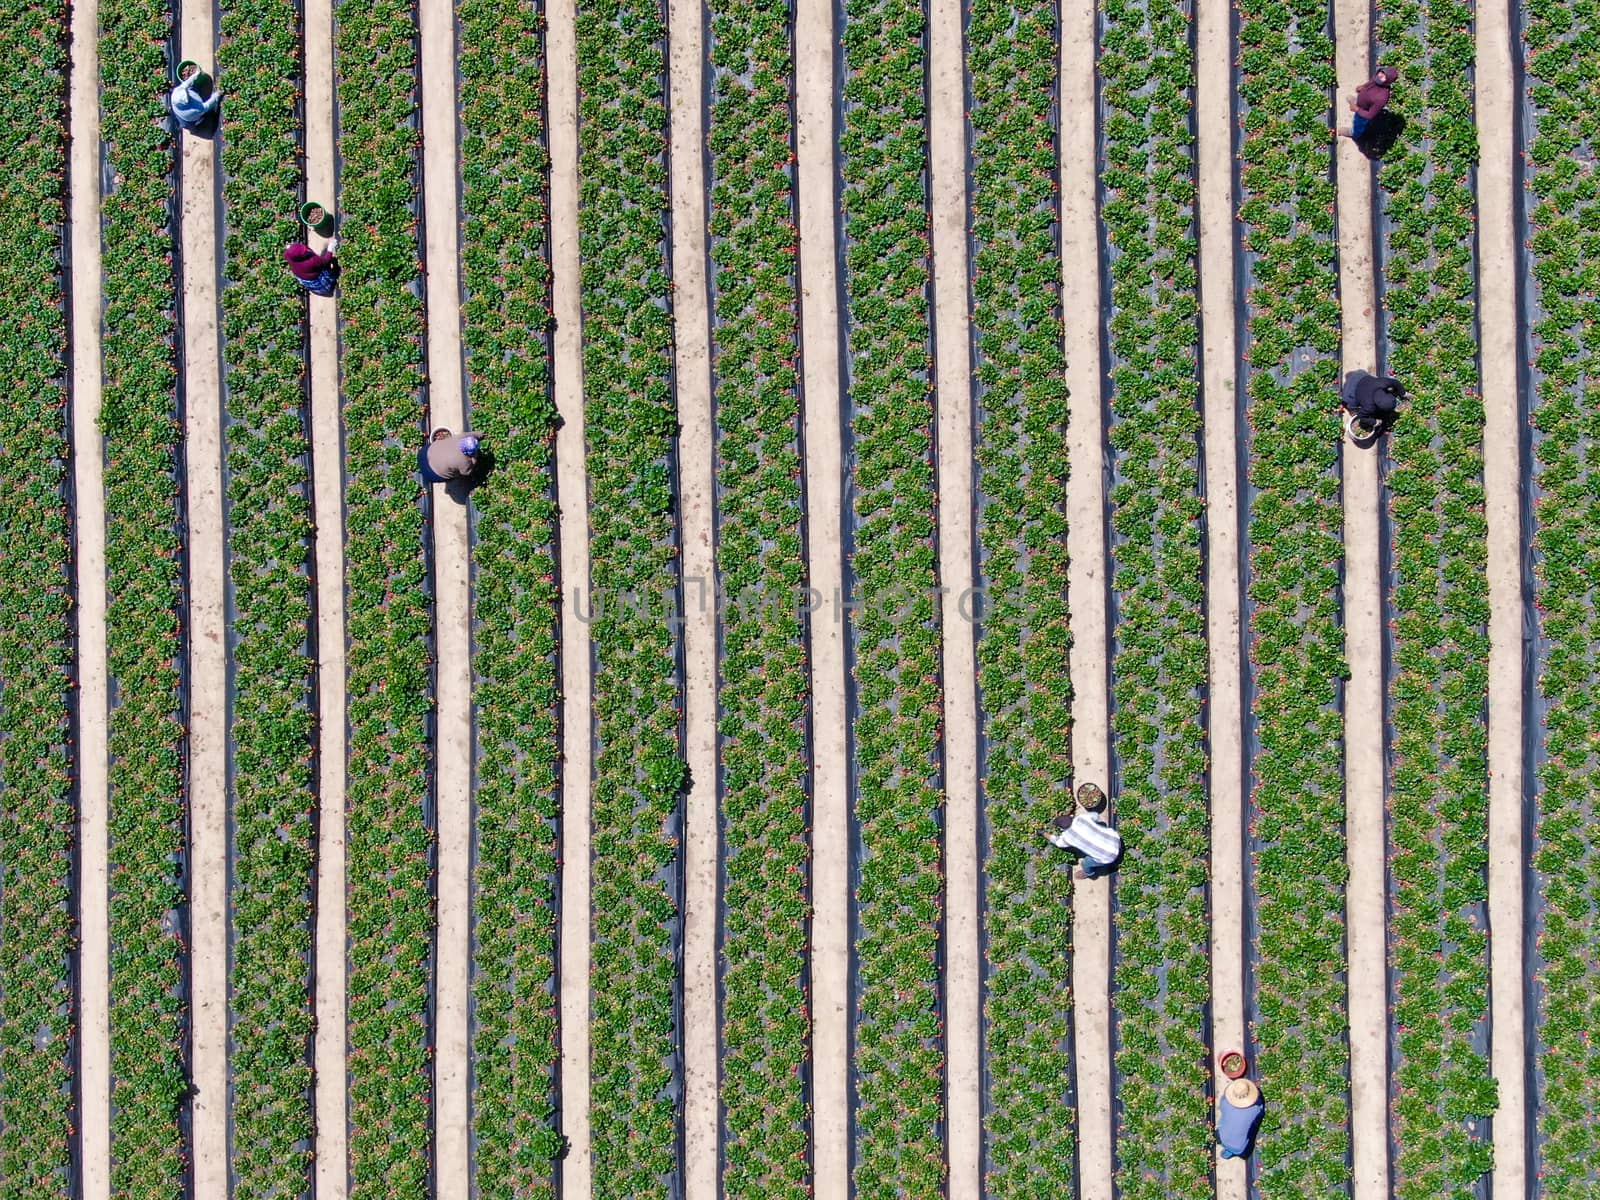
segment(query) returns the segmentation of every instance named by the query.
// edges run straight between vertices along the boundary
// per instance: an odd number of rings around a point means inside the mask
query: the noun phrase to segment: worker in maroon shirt
[[[1364,137],[1371,123],[1386,106],[1390,99],[1392,87],[1398,76],[1398,70],[1389,66],[1381,66],[1376,69],[1372,78],[1354,93],[1347,95],[1347,103],[1353,114],[1350,132],[1339,130],[1340,134],[1358,141]]]
[[[304,289],[316,295],[332,296],[336,287],[338,266],[335,256],[337,248],[337,238],[329,240],[326,251],[319,255],[304,243],[297,242],[286,245],[284,252],[284,259],[295,278]]]

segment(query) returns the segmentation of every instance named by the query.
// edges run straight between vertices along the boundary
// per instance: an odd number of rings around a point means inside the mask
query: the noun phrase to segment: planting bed
[[[1486,694],[1489,646],[1482,441],[1483,407],[1476,357],[1473,165],[1476,159],[1470,76],[1473,52],[1468,5],[1401,2],[1391,5],[1377,26],[1384,57],[1428,67],[1395,106],[1418,133],[1400,140],[1382,173],[1383,354],[1387,371],[1407,381],[1408,418],[1388,440],[1395,611],[1389,703],[1393,745],[1389,785],[1391,1011],[1395,1028],[1391,1108],[1395,1197],[1470,1195],[1492,1164],[1485,1119],[1496,1109],[1487,1058],[1488,1003]]]
[[[1346,1188],[1349,1178],[1348,1027],[1343,969],[1345,856],[1343,823],[1341,681],[1346,672],[1340,616],[1340,506],[1335,396],[1339,331],[1332,181],[1329,171],[1329,90],[1334,83],[1327,7],[1309,0],[1250,5],[1239,10],[1239,192],[1245,313],[1242,357],[1248,416],[1248,596],[1250,709],[1245,750],[1253,752],[1246,887],[1250,929],[1246,1002],[1260,1083],[1272,1102],[1261,1125],[1257,1185],[1264,1200],[1291,1200]]]
[[[719,786],[722,814],[721,1010],[723,1183],[727,1195],[810,1196],[808,939],[809,865],[808,631],[798,597],[805,586],[795,209],[794,124],[788,97],[793,54],[785,0],[732,0],[711,5],[710,203],[717,470],[717,591],[724,599],[719,677]]]
[[[476,741],[473,868],[472,1103],[474,1182],[482,1200],[553,1200],[560,1139],[554,1118],[558,1048],[555,992],[560,744],[557,631],[560,590],[555,568],[552,442],[555,419],[550,376],[550,287],[543,19],[536,10],[512,0],[468,0],[459,6],[464,341],[467,347],[469,421],[496,453],[494,484],[475,495],[473,656]],[[508,126],[506,111],[522,114]]]
[[[239,67],[226,78],[230,99],[222,127],[223,219],[226,230],[221,298],[226,390],[225,512],[232,601],[228,615],[235,696],[229,729],[232,832],[232,1135],[234,1186],[240,1198],[303,1194],[311,1179],[311,948],[314,820],[315,663],[311,653],[312,587],[308,561],[311,529],[305,373],[305,301],[279,264],[281,216],[298,205],[300,126],[295,103],[300,66],[300,21],[296,6],[283,0],[241,0],[220,9],[221,52]]]
[[[0,979],[0,1177],[17,1200],[68,1200],[76,1187],[73,1156],[75,1059],[72,885],[75,810],[72,753],[73,623],[69,572],[72,553],[67,491],[66,316],[59,273],[65,215],[61,183],[66,163],[67,6],[47,0],[0,6],[0,37],[22,53],[11,85],[0,100],[0,130],[9,152],[9,184],[0,194],[0,227],[5,230],[3,296],[0,300],[0,344],[6,348],[11,392],[0,422],[0,459],[15,487],[0,517],[8,567],[0,576]]]
[[[853,1182],[858,1198],[938,1194],[945,1177],[941,1068],[943,1063],[939,941],[943,908],[940,842],[940,688],[932,389],[924,12],[903,0],[847,0],[843,26],[842,131],[839,142],[852,508],[847,517],[847,588],[860,603],[850,615],[847,646],[853,682],[852,761],[855,824],[853,1008],[852,1046],[854,1074]]]
[[[1597,1012],[1600,948],[1595,936],[1595,915],[1600,903],[1600,848],[1593,828],[1600,771],[1595,739],[1600,728],[1600,681],[1596,677],[1597,626],[1593,566],[1600,552],[1600,513],[1596,509],[1596,472],[1600,470],[1600,424],[1593,401],[1593,380],[1600,355],[1592,324],[1600,313],[1600,185],[1593,168],[1600,130],[1600,49],[1592,36],[1600,11],[1590,0],[1530,4],[1525,20],[1528,116],[1526,290],[1531,340],[1528,406],[1533,409],[1536,602],[1539,610],[1538,692],[1543,704],[1541,739],[1536,745],[1537,791],[1534,859],[1539,914],[1534,989],[1538,1092],[1533,1155],[1538,1196],[1563,1199],[1590,1195],[1596,1185],[1600,1135],[1592,1116],[1600,1099],[1600,1068],[1592,1038]]]
[[[95,103],[66,104],[66,7],[49,0],[4,0],[15,82],[3,104],[7,496],[0,507],[0,1195],[19,1200],[208,1200],[219,1178],[242,1200],[321,1194],[451,1200],[715,1200],[898,1200],[1393,1197],[1592,1196],[1596,1186],[1596,706],[1597,237],[1595,0],[1529,0],[1524,277],[1494,271],[1475,103],[1511,86],[1496,8],[1397,0],[1378,14],[1377,48],[1400,63],[1402,134],[1379,169],[1378,316],[1340,301],[1338,266],[1366,268],[1366,212],[1335,212],[1334,56],[1329,9],[1310,0],[1098,0],[1094,43],[1061,44],[1085,12],[1033,0],[721,0],[671,11],[706,53],[672,46],[662,0],[341,0],[330,81],[310,11],[288,0],[222,0],[212,72],[226,95],[216,129],[178,134],[167,111],[179,11],[167,0],[103,0],[72,18],[99,34]],[[1490,972],[1489,912],[1520,879],[1488,832],[1520,821],[1493,672],[1508,611],[1487,553],[1524,496],[1538,625],[1524,734],[1535,819],[1522,893],[1537,941],[1522,977]],[[467,409],[494,467],[437,539],[441,580],[470,567],[470,620],[434,604],[431,517],[462,498],[419,483],[415,456],[432,423],[424,333],[454,353],[457,285]],[[459,188],[460,262],[421,261],[419,22],[454,31],[455,94],[428,67],[428,122],[456,105],[458,162],[433,141],[429,185]],[[1368,322],[1411,395],[1393,433],[1366,451],[1338,436],[1339,329]],[[188,712],[189,641],[206,636],[216,552],[195,554],[197,626],[188,628],[189,479],[202,526],[222,478],[228,708]],[[1072,800],[1074,739],[1108,786],[1127,854],[1108,884],[1081,884],[1043,835]],[[1345,723],[1345,527],[1353,562],[1385,564],[1384,711]],[[217,305],[180,295],[178,162],[210,136],[221,159]],[[1370,728],[1387,751],[1384,900],[1347,917],[1347,803],[1367,768],[1343,751]],[[1529,472],[1503,487],[1483,432],[1513,410],[1482,323],[1515,289],[1527,308]],[[1216,1041],[1242,1014],[1267,1113],[1246,1163],[1215,1160]],[[336,135],[330,205],[342,234],[340,295],[306,298],[280,259]],[[436,774],[447,799],[470,766],[470,881],[466,931],[453,867],[437,880]],[[1232,631],[1205,553],[1238,490],[1245,627]],[[211,849],[206,766],[191,846],[188,773],[226,719],[227,849]],[[1388,956],[1388,1025],[1347,996],[1347,919]],[[1233,256],[1240,346],[1200,319],[1200,194],[1208,266]],[[971,508],[980,596],[946,600],[935,529],[961,530]],[[1349,1047],[1390,1046],[1384,1109],[1353,1128]],[[68,119],[101,184],[98,218],[63,229]],[[201,932],[226,896],[226,1012],[188,946],[190,892]],[[1218,121],[1207,45],[1232,15],[1235,128]],[[708,317],[712,419],[679,422],[674,359],[700,378]],[[436,767],[435,695],[471,670],[471,747],[446,696],[444,767]],[[714,602],[680,565],[683,543],[715,565],[715,619],[683,637],[683,608]],[[1252,786],[1243,830],[1214,781],[1241,742]],[[1209,675],[1208,619],[1251,652],[1242,678]],[[934,333],[971,324],[971,371],[935,372]],[[1068,469],[1074,476],[1072,585],[1108,602],[1107,642],[1068,590]],[[1078,507],[1105,455],[1108,544]],[[962,429],[940,458],[934,418],[971,408],[973,488]],[[838,288],[817,277],[814,232],[834,222]],[[1205,457],[1237,426],[1202,427],[1205,409],[1247,430],[1238,462]],[[109,717],[108,792],[84,753]],[[185,418],[223,412],[221,459]],[[1092,126],[1093,179],[1060,173]],[[1529,1092],[1527,1146],[1497,1102]],[[67,418],[100,410],[102,436],[67,441]],[[202,360],[220,318],[221,395]],[[980,749],[975,829],[966,785],[969,747]],[[69,260],[104,296],[65,294]],[[1241,836],[1250,851],[1242,881],[1221,848]],[[850,668],[842,705],[828,691],[838,651]],[[687,806],[688,763],[717,765]],[[977,728],[959,708],[977,666]],[[698,306],[702,217],[710,296]],[[840,569],[844,594],[807,597]]]
[[[981,585],[986,597],[977,649],[985,754],[982,764],[983,924],[986,954],[984,983],[985,1173],[992,1196],[1030,1196],[1071,1186],[1076,1122],[1071,1076],[1070,869],[1040,853],[1041,832],[1065,805],[1071,769],[1065,522],[1059,503],[1067,469],[1058,234],[1057,139],[1051,126],[1059,96],[1054,5],[982,0],[970,12],[971,259],[977,407],[976,476]]]
[[[1182,0],[1106,1],[1099,63],[1104,103],[1102,220],[1105,224],[1111,299],[1107,344],[1111,365],[1111,582],[1116,601],[1111,688],[1117,825],[1134,848],[1116,876],[1114,986],[1116,997],[1117,1178],[1122,1197],[1204,1196],[1211,1192],[1208,894],[1207,752],[1203,708],[1206,682],[1202,501],[1200,491],[1194,139],[1190,129],[1195,71],[1189,37],[1191,6]]]

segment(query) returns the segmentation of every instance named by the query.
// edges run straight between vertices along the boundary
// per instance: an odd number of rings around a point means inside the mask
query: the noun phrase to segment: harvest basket
[[[191,81],[197,87],[203,87],[210,82],[209,78],[197,63],[191,60],[183,60],[177,66],[177,76],[180,81]]]
[[[1244,1075],[1246,1068],[1246,1061],[1242,1052],[1231,1050],[1219,1055],[1219,1066],[1223,1074],[1230,1079],[1238,1079]]]
[[[299,212],[300,219],[308,228],[324,234],[332,225],[333,215],[331,210],[325,205],[317,201],[308,201],[301,205]]]
[[[1085,783],[1078,786],[1076,790],[1076,800],[1079,806],[1089,812],[1099,812],[1105,808],[1107,801],[1104,792],[1096,785],[1092,783]]]

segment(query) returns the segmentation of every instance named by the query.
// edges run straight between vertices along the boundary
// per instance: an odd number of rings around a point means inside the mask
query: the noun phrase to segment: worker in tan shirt
[[[479,456],[480,440],[476,433],[466,432],[458,436],[444,427],[434,430],[429,444],[419,452],[419,467],[426,483],[444,483],[458,479],[470,479],[477,473],[481,461]]]

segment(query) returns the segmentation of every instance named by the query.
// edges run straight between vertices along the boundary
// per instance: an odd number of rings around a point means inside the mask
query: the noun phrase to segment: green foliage
[[[1067,473],[1063,330],[1059,298],[1062,266],[1054,229],[1060,208],[1055,181],[1058,152],[1052,110],[1058,87],[1057,6],[1028,0],[974,0],[968,38],[971,87],[973,282],[979,434],[976,447],[982,575],[986,598],[977,650],[988,753],[982,793],[989,852],[984,865],[987,961],[984,1033],[988,1081],[985,1176],[990,1195],[1000,1199],[1071,1193],[1077,1110],[1070,1088],[1070,871],[1040,835],[1071,796],[1069,640],[1065,596],[1067,569],[1063,493]]]
[[[1241,9],[1237,36],[1242,129],[1240,219],[1248,269],[1247,381],[1251,453],[1249,600],[1257,750],[1252,794],[1250,883],[1260,932],[1253,948],[1255,1064],[1269,1103],[1257,1141],[1261,1200],[1300,1200],[1345,1189],[1349,1182],[1348,1020],[1343,972],[1346,868],[1339,685],[1346,672],[1339,608],[1341,506],[1335,395],[1340,324],[1333,227],[1334,190],[1329,162],[1329,97],[1334,81],[1328,7],[1317,0],[1292,0]]]
[[[800,1200],[810,1195],[807,1085],[810,1037],[807,952],[809,859],[807,722],[809,682],[805,625],[795,599],[806,585],[801,475],[793,132],[788,99],[793,67],[788,0],[712,0],[710,133],[712,276],[717,299],[713,331],[717,424],[719,591],[734,601],[723,608],[720,685],[724,926],[721,957],[724,1192],[728,1195]]]
[[[677,629],[661,608],[680,586],[675,518],[640,501],[652,467],[671,465],[678,416],[670,382],[672,331],[668,269],[664,15],[659,0],[608,0],[578,9],[579,160],[585,403],[589,497],[596,729],[592,895],[591,1122],[596,1200],[673,1195],[679,1186],[675,1000],[682,918],[666,881],[679,871],[678,835],[683,775]]]
[[[1395,587],[1392,773],[1389,790],[1392,996],[1397,1056],[1391,1118],[1395,1141],[1394,1194],[1401,1200],[1474,1196],[1493,1162],[1486,1121],[1495,1108],[1495,1089],[1486,1055],[1488,1009],[1486,696],[1488,679],[1487,533],[1482,475],[1483,406],[1477,367],[1473,167],[1476,156],[1471,79],[1470,6],[1451,0],[1395,0],[1378,25],[1383,58],[1423,67],[1396,88],[1393,105],[1409,120],[1409,135],[1391,150],[1380,178],[1390,219],[1382,233],[1390,371],[1408,386],[1408,404],[1389,439]]]
[[[1132,847],[1116,875],[1117,1185],[1123,1200],[1208,1196],[1213,1190],[1207,1015],[1210,1003],[1207,860],[1210,853],[1204,701],[1207,675],[1198,412],[1198,308],[1194,217],[1193,58],[1187,0],[1103,0],[1106,34],[1099,65],[1106,114],[1103,218],[1107,226],[1112,313],[1109,323],[1112,389],[1112,584],[1118,599],[1112,672],[1113,731],[1118,757],[1117,824]]]
[[[174,13],[167,0],[119,0],[100,8],[101,119],[110,181],[102,203],[103,337],[102,429],[106,438],[107,666],[112,683],[109,738],[109,884],[112,1195],[140,1200],[180,1200],[187,1190],[183,1112],[188,1003],[184,995],[183,934],[187,845],[182,682],[184,579],[175,321],[175,148],[164,103],[171,85],[167,48]]]
[[[553,417],[550,380],[549,244],[546,237],[548,170],[542,112],[546,93],[542,11],[525,0],[465,0],[459,5],[465,298],[463,316],[472,421],[497,458],[491,482],[474,492],[474,699],[476,724],[473,1013],[473,1102],[475,1183],[482,1200],[554,1200],[552,1159],[562,1145],[554,1129],[557,1003],[550,982],[555,976],[556,823],[559,817],[559,693],[556,652],[560,600],[553,549],[556,515],[551,464]]]
[[[854,471],[853,547],[848,566],[855,593],[866,600],[850,623],[857,706],[853,732],[856,827],[861,846],[855,902],[855,1047],[856,1089],[853,1172],[858,1200],[939,1195],[945,1180],[942,1089],[943,1043],[938,954],[942,905],[939,647],[931,363],[929,218],[925,194],[926,146],[924,8],[906,0],[847,0],[843,28],[844,76],[840,154]]]
[[[1600,837],[1595,798],[1600,795],[1600,664],[1594,564],[1600,561],[1600,412],[1595,389],[1600,360],[1600,185],[1592,159],[1600,143],[1600,7],[1592,0],[1540,0],[1529,7],[1525,30],[1534,130],[1529,152],[1529,263],[1534,289],[1533,365],[1537,399],[1533,418],[1538,496],[1535,509],[1535,589],[1545,650],[1538,683],[1547,705],[1538,775],[1536,868],[1544,921],[1537,948],[1539,961],[1538,1065],[1543,1081],[1537,1105],[1539,1188],[1547,1200],[1593,1200],[1600,1157],[1600,1052],[1592,1033],[1600,1024],[1600,945],[1594,937],[1594,916],[1600,905]]]
[[[430,886],[434,833],[428,821],[432,695],[429,664],[431,633],[415,455],[425,431],[420,401],[423,313],[415,288],[419,273],[415,175],[418,152],[414,9],[399,0],[343,0],[336,9],[343,228],[340,301],[346,468],[347,703],[348,1055],[351,1192],[418,1198],[428,1192],[432,1136],[429,971],[435,917]]]
[[[8,0],[0,6],[0,34],[12,55],[0,116],[7,153],[7,182],[0,195],[5,260],[0,307],[0,344],[5,347],[9,396],[0,413],[0,455],[9,493],[0,510],[0,543],[5,546],[6,568],[0,575],[0,947],[0,1186],[9,1200],[67,1200],[72,1194],[73,985],[74,915],[70,889],[76,816],[70,752],[72,690],[71,541],[64,494],[68,449],[64,383],[66,330],[61,272],[66,150],[67,6],[57,0]]]
[[[314,1121],[311,1096],[313,819],[314,660],[310,651],[312,592],[307,560],[311,527],[305,410],[306,300],[280,259],[298,200],[301,124],[296,111],[300,65],[300,17],[290,0],[232,0],[222,8],[219,84],[227,91],[222,113],[223,213],[228,236],[222,274],[230,281],[221,293],[228,421],[226,439],[234,685],[230,735],[233,826],[231,1015],[232,1148],[237,1200],[300,1196],[310,1192]]]

